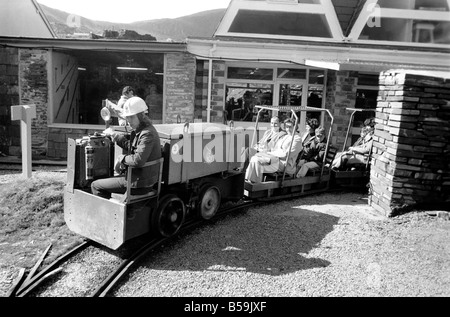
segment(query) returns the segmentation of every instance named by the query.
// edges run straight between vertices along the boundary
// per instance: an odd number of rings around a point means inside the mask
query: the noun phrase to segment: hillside
[[[118,30],[122,29],[133,30],[143,35],[150,34],[158,39],[158,41],[166,41],[169,39],[176,41],[183,41],[188,37],[211,37],[214,33],[224,14],[226,9],[219,9],[200,12],[195,14],[173,19],[161,19],[142,21],[130,23],[117,23],[111,22],[90,20],[83,17],[80,18],[78,27],[74,26],[74,22],[67,18],[72,14],[66,12],[51,8],[41,4],[40,5],[58,36],[62,38],[74,37],[75,33],[91,33],[101,35],[104,30]]]

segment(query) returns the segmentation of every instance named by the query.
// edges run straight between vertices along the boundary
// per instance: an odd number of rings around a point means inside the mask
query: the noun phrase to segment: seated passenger
[[[249,159],[254,156],[258,152],[269,152],[273,150],[276,143],[282,136],[286,135],[286,131],[282,130],[280,126],[280,119],[276,116],[271,117],[271,128],[265,132],[259,142],[252,147],[245,149],[241,155],[241,159],[243,163],[242,169],[245,170],[249,163]]]
[[[319,127],[319,123],[317,119],[313,118],[308,120],[307,121],[305,127],[306,130],[305,131],[302,135],[302,145],[304,149],[305,147],[305,145],[313,140],[315,135],[315,130]]]
[[[327,141],[325,137],[325,129],[320,126],[315,131],[315,136],[313,140],[307,146],[302,152],[302,156],[299,161],[298,164],[299,169],[296,175],[298,177],[303,177],[307,174],[308,170],[313,168],[320,167],[323,163],[323,161],[326,149]]]
[[[332,164],[332,169],[339,170],[346,170],[349,165],[360,164],[366,164],[369,158],[368,155],[372,147],[373,139],[374,128],[370,126],[364,126],[361,130],[360,138],[346,151],[337,154]]]
[[[145,113],[148,109],[144,100],[138,97],[132,97],[125,102],[122,114],[129,123],[132,129],[130,141],[124,134],[117,133],[110,129],[105,130],[105,134],[110,135],[113,141],[117,143],[123,149],[128,150],[130,154],[126,155],[119,155],[117,160],[115,170],[121,174],[114,177],[96,180],[92,182],[91,187],[93,194],[107,199],[111,198],[111,193],[125,194],[127,187],[127,180],[126,178],[127,166],[137,167],[133,172],[131,184],[133,194],[144,194],[152,190],[152,186],[158,181],[159,166],[158,165],[141,168],[145,163],[161,158],[161,150],[160,141],[158,133],[148,117]]]
[[[271,128],[265,132],[259,142],[254,146],[254,150],[257,152],[267,152],[273,150],[274,147],[277,142],[282,136],[286,135],[286,131],[282,130],[280,126],[280,121],[278,117],[274,115],[271,119],[270,124],[271,124]]]
[[[258,183],[262,181],[264,173],[283,172],[286,167],[286,174],[294,174],[296,169],[295,163],[298,155],[301,149],[301,138],[295,131],[294,122],[290,119],[286,119],[284,122],[287,134],[280,138],[271,151],[265,152],[257,152],[251,159],[245,175],[246,180],[253,183]]]
[[[298,165],[299,162],[301,158],[304,154],[304,151],[308,149],[310,144],[314,140],[315,136],[315,130],[319,127],[319,123],[317,119],[313,118],[311,119],[307,119],[306,125],[305,128],[306,129],[303,135],[302,136],[302,150],[298,156],[296,164]]]

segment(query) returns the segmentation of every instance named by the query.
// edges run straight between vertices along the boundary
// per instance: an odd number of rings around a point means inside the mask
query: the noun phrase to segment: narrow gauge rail
[[[26,297],[40,289],[42,285],[48,278],[61,270],[64,264],[90,246],[94,245],[92,241],[88,240],[83,242],[59,257],[53,262],[36,274],[35,273],[42,262],[50,247],[50,246],[44,251],[41,257],[25,280],[25,274],[24,269],[20,272],[15,284],[9,292],[8,297]],[[193,219],[186,222],[176,235],[169,237],[160,237],[149,240],[130,256],[125,259],[107,278],[103,280],[99,286],[89,297],[105,297],[110,291],[125,276],[128,271],[150,252],[154,250],[158,247],[174,239],[178,236],[191,230],[207,223],[199,219]],[[255,202],[244,202],[237,205],[221,209],[212,220],[218,219],[226,215],[258,204]]]
[[[25,297],[33,291],[37,289],[48,277],[52,275],[65,263],[70,259],[94,243],[91,241],[87,240],[76,246],[70,250],[59,257],[53,262],[40,271],[39,273],[35,274],[36,271],[42,262],[44,258],[50,247],[50,245],[42,255],[39,261],[38,261],[25,280],[23,280],[24,270],[19,276],[16,283],[11,289],[7,297]]]
[[[193,229],[205,224],[204,220],[198,219],[195,220],[187,221],[180,230],[177,235],[166,238],[159,238],[153,239],[143,246],[119,266],[118,269],[111,273],[92,294],[91,297],[105,297],[118,283],[132,267],[134,265],[139,262],[142,258],[159,246],[170,241],[176,237]],[[213,219],[215,220],[234,212],[256,205],[261,204],[261,202],[249,202],[241,203],[241,204],[220,210]]]

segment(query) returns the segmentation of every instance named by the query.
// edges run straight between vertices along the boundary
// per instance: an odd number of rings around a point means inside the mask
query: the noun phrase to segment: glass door
[[[275,93],[277,97],[276,103],[277,102],[276,106],[305,106],[307,102],[307,95],[303,92],[307,91],[307,82],[304,80],[297,80],[293,81],[289,80],[284,80],[282,81],[278,80]],[[304,129],[306,114],[305,112],[298,112],[297,115],[299,118],[299,130],[302,131],[302,126]],[[280,117],[280,121],[284,121],[287,117]],[[287,113],[283,113],[283,115],[287,115],[290,117]]]

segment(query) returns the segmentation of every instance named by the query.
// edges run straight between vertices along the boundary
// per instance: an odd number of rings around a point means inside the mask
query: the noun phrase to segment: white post
[[[21,120],[21,137],[22,159],[22,175],[25,177],[30,178],[32,174],[32,155],[31,147],[32,143],[31,134],[31,119],[36,118],[36,107],[33,103],[33,105],[20,105],[11,107],[11,116],[12,120]]]

